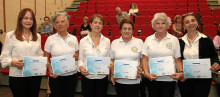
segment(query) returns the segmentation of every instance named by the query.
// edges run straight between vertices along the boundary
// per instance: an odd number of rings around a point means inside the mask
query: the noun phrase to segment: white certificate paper
[[[90,74],[109,74],[109,70],[108,66],[110,66],[110,57],[101,57],[91,56],[87,56],[87,64],[86,69],[89,73]]]
[[[123,60],[115,60],[114,65],[114,77],[121,78],[132,79],[136,79],[137,73],[137,71],[138,61],[129,61],[125,60],[127,61]]]
[[[211,78],[211,71],[209,70],[211,66],[211,63],[209,58],[207,59],[191,59],[183,60],[183,61],[184,77],[187,78]]]
[[[174,73],[175,73],[175,67],[174,60],[172,56],[168,56],[164,57],[150,58],[149,61],[150,73],[155,74],[158,76],[170,75]]]
[[[37,76],[46,75],[46,71],[47,67],[46,68],[47,61],[47,57],[24,57],[24,64],[22,72],[22,76]]]
[[[74,59],[72,54],[68,54],[70,55],[66,55],[55,57],[49,59],[51,59],[51,63],[54,75],[55,74],[60,75],[71,72],[76,70],[75,61],[75,57]]]

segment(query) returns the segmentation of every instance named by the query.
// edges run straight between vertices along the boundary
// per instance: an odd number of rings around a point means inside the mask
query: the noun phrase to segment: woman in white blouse
[[[18,16],[16,30],[7,33],[5,40],[4,45],[3,51],[1,55],[1,63],[3,68],[8,67],[9,67],[9,85],[13,95],[13,97],[38,97],[41,81],[42,76],[28,77],[23,77],[22,74],[22,69],[24,65],[23,58],[25,56],[29,56],[42,57],[43,51],[42,53],[41,44],[41,36],[37,33],[36,28],[37,28],[36,19],[33,11],[29,8],[25,8],[20,11],[20,12]]]
[[[136,64],[132,64],[130,65],[135,65],[133,69],[138,71],[134,74],[137,74],[135,79],[131,79],[119,78],[119,79],[114,77],[114,68],[110,69],[112,70],[112,76],[116,81],[115,86],[117,93],[118,97],[139,97],[140,82],[141,78],[140,77],[142,70],[142,66],[141,62],[142,56],[141,54],[143,45],[143,41],[140,39],[136,38],[132,36],[134,28],[134,26],[133,22],[129,19],[123,19],[121,23],[120,24],[120,31],[122,35],[119,39],[114,40],[111,45],[111,55],[110,53],[113,62],[116,60],[131,61],[135,61],[138,63]],[[115,66],[115,68],[119,68],[117,67]],[[122,66],[121,68],[123,68]],[[130,70],[129,72],[131,72]]]
[[[179,39],[181,51],[181,59],[186,59],[184,60],[191,59],[200,59],[209,58],[211,62],[211,66],[210,68],[206,68],[208,69],[213,73],[215,73],[218,69],[219,71],[219,62],[218,55],[216,51],[215,47],[210,37],[201,33],[198,31],[197,30],[198,25],[198,21],[194,15],[192,14],[194,13],[188,13],[183,15],[183,20],[182,24],[184,29],[185,29],[186,34],[180,39]],[[210,91],[212,78],[194,78],[192,79],[186,79],[185,82],[178,82],[179,87],[181,95],[181,97],[208,97]]]
[[[67,32],[67,28],[69,27],[69,17],[66,12],[61,12],[63,13],[57,13],[52,20],[53,24],[57,31],[57,33],[52,35],[47,38],[45,45],[44,51],[44,56],[48,57],[48,68],[50,75],[49,81],[49,85],[51,90],[51,96],[54,97],[74,97],[74,93],[78,76],[77,74],[77,70],[63,74],[58,76],[57,74],[53,74],[53,71],[51,65],[49,61],[50,55],[53,57],[55,57],[67,55],[71,54],[75,59],[77,62],[78,58],[78,42],[76,37],[72,35]]]
[[[145,42],[143,46],[143,52],[142,50],[143,58],[143,63],[144,73],[145,77],[149,80],[148,87],[149,93],[149,97],[172,97],[174,96],[175,86],[176,82],[175,81],[183,78],[183,70],[180,52],[180,48],[178,39],[174,36],[168,33],[167,30],[171,24],[171,19],[164,13],[156,13],[154,16],[154,17],[151,22],[152,22],[152,26],[153,28],[156,32],[152,35],[146,38]],[[177,73],[174,73],[170,75],[158,76],[155,74],[150,73],[150,67],[149,60],[152,58],[165,57],[169,57],[171,56],[173,58],[175,67],[177,67],[173,69],[177,70]]]
[[[83,76],[82,77],[82,92],[84,97],[106,97],[107,86],[108,84],[108,79],[107,75],[101,75],[93,74],[93,75],[88,73],[88,71],[86,71],[87,61],[87,56],[94,56],[105,57],[109,57],[110,49],[110,40],[102,35],[101,32],[102,29],[104,25],[104,19],[101,15],[97,14],[96,14],[92,16],[90,20],[90,25],[92,30],[90,34],[80,40],[79,57],[78,63],[80,72]]]
[[[137,16],[139,10],[136,3],[132,3],[134,4],[131,4],[131,7],[128,14],[130,16]]]

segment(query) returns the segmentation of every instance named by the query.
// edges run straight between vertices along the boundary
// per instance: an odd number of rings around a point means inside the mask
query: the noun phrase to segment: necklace
[[[197,37],[198,37],[198,32],[197,34],[192,40],[190,39],[189,38],[187,34],[187,38],[192,44]]]

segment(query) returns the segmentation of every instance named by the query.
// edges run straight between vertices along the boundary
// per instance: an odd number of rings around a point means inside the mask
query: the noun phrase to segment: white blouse
[[[133,37],[132,38],[127,44],[125,41],[124,42],[121,36],[120,38],[113,41],[111,45],[111,58],[115,59],[116,60],[122,60],[137,61],[139,63],[138,67],[140,64],[140,59],[142,58],[142,54],[140,53],[142,53],[143,41],[140,39]],[[131,79],[133,80],[129,79],[119,79],[115,81],[122,84],[139,84],[141,78],[136,79],[138,80]]]
[[[50,53],[51,53],[52,57],[56,57],[64,55],[70,54],[74,55],[77,50],[78,52],[78,41],[76,37],[70,34],[68,34],[65,40],[57,33],[56,34],[49,36],[47,40],[46,41],[44,50]],[[66,73],[59,76],[65,76],[72,75],[76,73],[77,73],[77,71],[73,71],[73,72]]]
[[[26,56],[30,56],[41,57],[43,56],[43,52],[41,48],[41,37],[38,33],[37,36],[38,37],[37,41],[30,41],[28,42],[24,40],[24,41],[17,40],[14,34],[14,31],[10,31],[12,32],[8,32],[5,39],[4,46],[1,56],[1,63],[3,68],[9,66],[9,76],[20,77],[22,77],[22,70],[18,69],[16,68],[18,67],[11,66],[11,61],[14,60],[23,60],[23,57]],[[30,35],[29,39],[32,40],[32,35]]]
[[[79,56],[78,65],[79,67],[82,66],[86,68],[87,64],[87,56],[94,56],[105,57],[109,57],[110,55],[110,40],[102,35],[101,33],[101,36],[100,41],[98,46],[96,48],[93,42],[89,36],[89,33],[88,35],[80,40],[79,51]],[[95,75],[87,75],[86,77],[90,79],[102,79],[106,77],[108,75],[97,75],[93,74]]]
[[[139,9],[130,9],[128,14],[130,17],[132,13],[133,14],[138,13]]]

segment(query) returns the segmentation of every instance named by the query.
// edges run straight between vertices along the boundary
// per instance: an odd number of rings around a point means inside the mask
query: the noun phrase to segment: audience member
[[[216,49],[217,50],[219,51],[220,41],[220,32],[218,31],[216,36],[214,37],[213,42]]]
[[[83,25],[82,23],[81,27],[80,31],[81,30],[80,34],[82,35],[80,36],[85,36],[89,34],[91,32],[91,28],[89,24],[88,25],[89,19],[86,15],[83,19]]]
[[[172,27],[172,28],[174,32],[173,31],[174,36],[180,37],[183,36],[182,29],[182,23],[181,25],[182,17],[180,15],[176,15],[174,19],[174,23]]]
[[[119,23],[123,20],[121,19],[129,18],[129,14],[128,16],[127,12],[122,12],[122,11],[120,7],[116,7],[115,11],[117,12],[116,19],[118,24],[121,24]]]
[[[44,19],[45,24],[42,26],[42,32],[39,34],[44,35],[48,35],[49,36],[53,34],[53,27],[51,23],[50,22],[50,18],[47,16],[45,16]]]

